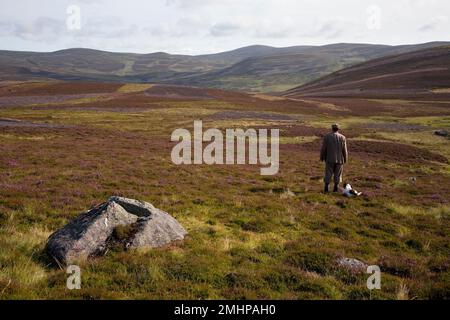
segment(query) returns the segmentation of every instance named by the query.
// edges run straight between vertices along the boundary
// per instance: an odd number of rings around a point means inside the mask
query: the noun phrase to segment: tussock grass
[[[429,208],[425,208],[410,206],[405,206],[394,203],[387,204],[387,208],[398,214],[410,217],[418,216],[422,215],[423,216],[431,216],[437,219],[443,218],[448,218],[450,215],[450,206],[446,205],[442,205],[435,207]]]
[[[280,141],[280,144],[299,144],[312,142],[320,138],[317,137],[315,136],[302,136],[288,137],[284,137],[282,136],[279,141]]]
[[[436,89],[430,90],[434,93],[450,93],[450,88],[444,88],[440,89]]]
[[[154,85],[150,84],[142,84],[135,83],[131,84],[126,84],[121,87],[117,90],[117,92],[122,93],[132,93],[141,92],[151,88]]]
[[[21,140],[45,140],[51,138],[51,136],[24,136],[8,134],[0,134],[0,138],[10,139]]]
[[[0,227],[0,246],[2,249],[0,252],[0,265],[2,266],[0,270],[0,299],[4,298],[12,294],[18,297],[31,297],[36,296],[39,292],[33,292],[33,288],[40,285],[46,279],[48,272],[46,267],[42,259],[42,251],[45,241],[51,232],[36,226],[23,230],[25,228],[14,226],[14,216],[10,215],[5,224]]]

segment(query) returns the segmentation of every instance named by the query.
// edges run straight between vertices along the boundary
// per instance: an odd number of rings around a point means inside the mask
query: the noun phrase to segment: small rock
[[[444,130],[440,129],[442,130],[437,130],[433,133],[436,135],[444,137],[448,137],[449,135],[448,131]]]
[[[359,260],[352,258],[342,257],[337,260],[337,262],[339,266],[348,270],[352,272],[357,273],[365,272],[367,268],[367,264]]]
[[[121,239],[124,243],[126,248],[149,247],[159,247],[184,238],[187,232],[176,220],[167,213],[146,202],[119,197],[111,197],[108,201],[80,215],[65,226],[51,235],[48,240],[46,247],[47,253],[61,266],[72,262],[89,258],[105,251],[111,243],[115,241],[113,236],[115,229],[121,226],[129,226],[132,231],[125,239]]]

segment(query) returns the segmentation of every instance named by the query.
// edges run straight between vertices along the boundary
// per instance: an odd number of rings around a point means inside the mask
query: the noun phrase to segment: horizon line
[[[85,47],[72,47],[64,48],[52,51],[40,51],[20,50],[4,49],[0,49],[0,51],[16,52],[25,53],[55,53],[63,51],[76,50],[87,50],[111,53],[116,54],[132,54],[139,55],[162,54],[172,55],[187,56],[203,56],[212,55],[236,51],[237,50],[254,47],[264,47],[276,49],[292,48],[297,47],[323,47],[337,45],[362,45],[385,46],[393,47],[398,46],[403,46],[418,45],[434,43],[450,43],[450,40],[434,40],[432,41],[422,42],[416,43],[394,44],[390,44],[358,42],[340,42],[323,44],[315,45],[308,44],[304,44],[285,46],[276,46],[260,44],[255,44],[243,46],[228,50],[211,53],[190,54],[176,53],[172,53],[165,51],[157,51],[144,53],[140,53],[131,51],[112,51],[101,49],[97,49]]]

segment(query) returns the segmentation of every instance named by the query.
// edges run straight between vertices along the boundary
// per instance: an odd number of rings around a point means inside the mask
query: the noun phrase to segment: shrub
[[[288,263],[292,265],[300,268],[304,270],[318,273],[324,275],[330,272],[335,266],[335,257],[327,253],[322,252],[310,251],[298,251],[289,253],[286,259]]]
[[[134,225],[130,224],[132,225],[119,225],[114,228],[113,233],[113,238],[118,241],[124,241],[131,238],[132,237],[135,230],[135,229]]]
[[[423,250],[423,246],[421,242],[418,240],[414,239],[410,239],[405,242],[407,246],[417,251],[421,251]]]

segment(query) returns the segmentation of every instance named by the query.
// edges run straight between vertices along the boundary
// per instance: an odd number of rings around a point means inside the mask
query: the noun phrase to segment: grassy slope
[[[219,100],[181,100],[163,98],[139,97],[139,87],[128,86],[121,90],[125,96],[117,97],[105,104],[94,99],[84,104],[38,105],[31,107],[4,107],[0,109],[0,118],[12,118],[48,124],[40,127],[0,127],[1,154],[0,159],[0,298],[125,298],[206,299],[210,298],[347,299],[448,298],[450,289],[449,266],[449,166],[440,158],[424,153],[422,158],[411,158],[403,144],[449,156],[448,140],[431,136],[436,127],[448,129],[449,109],[433,105],[429,109],[408,101],[394,105],[389,101],[372,102],[363,100],[327,102],[313,101],[258,100],[231,95]],[[76,291],[66,290],[66,271],[51,268],[42,250],[48,235],[80,212],[113,194],[146,200],[174,215],[189,231],[189,238],[183,243],[160,249],[109,253],[105,256],[82,264],[82,290]],[[255,166],[175,166],[171,164],[169,136],[173,129],[180,127],[192,128],[193,119],[204,119],[206,127],[278,126],[282,129],[281,168],[277,177],[262,177]],[[318,160],[318,138],[335,119],[344,124],[344,132],[349,138],[351,160],[344,177],[368,195],[357,199],[345,199],[338,195],[320,195],[323,166]],[[365,286],[366,275],[353,275],[336,267],[336,256],[351,257],[382,266],[382,290],[369,293]],[[244,111],[287,114],[295,120],[290,123],[260,119],[232,119],[226,117]],[[372,154],[367,147],[372,140],[382,141],[386,138],[400,142],[405,153],[401,158],[382,149]],[[418,131],[402,130],[411,124],[425,126]],[[223,118],[210,118],[219,111]],[[389,136],[394,127],[396,137]]]
[[[0,80],[54,79],[65,80],[143,82],[194,85],[227,89],[270,92],[275,91],[284,91],[359,62],[395,53],[408,52],[418,48],[436,46],[440,43],[429,43],[420,45],[404,46],[395,46],[356,44],[338,44],[322,46],[301,46],[281,48],[262,46],[250,46],[227,52],[200,56],[172,55],[164,53],[141,54],[108,52],[86,49],[70,49],[47,53],[0,51]]]
[[[313,96],[324,96],[333,97],[346,96],[379,98],[380,97],[398,97],[407,94],[425,99],[426,95],[434,97],[443,97],[448,98],[448,88],[450,88],[450,53],[450,45],[435,48],[425,49],[381,58],[362,63],[336,72],[302,86],[287,91],[285,95],[290,97]]]

